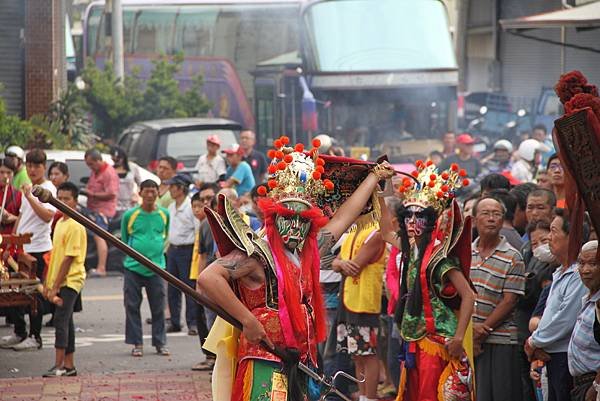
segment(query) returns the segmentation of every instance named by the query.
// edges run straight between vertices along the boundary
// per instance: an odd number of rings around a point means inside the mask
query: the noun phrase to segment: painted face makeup
[[[407,229],[409,235],[412,235],[417,237],[422,235],[425,229],[427,221],[423,212],[424,210],[421,206],[412,205],[407,207],[406,214],[404,218],[404,222]]]
[[[310,221],[306,220],[300,216],[300,212],[307,210],[309,207],[304,203],[296,201],[284,201],[286,207],[296,212],[293,216],[276,216],[275,223],[278,231],[285,245],[288,249],[293,251],[300,246],[306,237],[310,229]]]

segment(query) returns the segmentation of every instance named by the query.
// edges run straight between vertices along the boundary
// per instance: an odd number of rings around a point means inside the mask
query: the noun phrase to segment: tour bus
[[[256,130],[259,144],[266,147],[273,138],[284,133],[299,141],[306,141],[318,133],[329,132],[344,146],[363,146],[377,151],[383,142],[393,147],[386,152],[411,153],[415,147],[431,146],[430,140],[454,125],[454,105],[458,78],[457,67],[444,4],[435,0],[122,0],[125,64],[126,73],[137,67],[142,78],[147,77],[152,67],[151,60],[162,54],[171,55],[181,51],[184,55],[183,67],[177,77],[183,87],[189,87],[192,78],[200,72],[204,78],[204,92],[213,105],[211,116],[229,119]],[[87,7],[84,24],[84,57],[92,57],[99,66],[103,66],[108,54],[105,25],[110,17],[104,12],[104,1],[94,1]]]

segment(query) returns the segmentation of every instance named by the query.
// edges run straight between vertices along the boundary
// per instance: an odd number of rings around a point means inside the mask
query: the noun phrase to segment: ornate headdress
[[[269,178],[267,183],[268,189],[264,186],[259,187],[258,192],[261,196],[268,196],[278,201],[289,199],[300,200],[314,206],[318,197],[334,189],[333,181],[321,178],[324,171],[325,160],[318,156],[318,148],[321,144],[318,138],[312,141],[313,148],[305,152],[304,145],[300,143],[288,148],[289,140],[288,136],[283,136],[273,142],[274,148],[268,151],[267,155],[272,160],[268,168]]]
[[[431,161],[424,162],[419,160],[415,163],[416,169],[411,174],[415,179],[404,178],[398,190],[405,206],[416,205],[426,208],[430,206],[439,214],[448,207],[455,196],[456,190],[470,184],[465,170],[460,168],[457,163],[452,164],[450,169],[439,173],[435,164]]]

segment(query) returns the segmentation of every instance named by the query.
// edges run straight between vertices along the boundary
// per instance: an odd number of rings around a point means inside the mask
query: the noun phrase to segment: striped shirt
[[[568,362],[570,374],[575,377],[588,373],[596,372],[600,370],[600,344],[594,339],[593,327],[595,319],[595,303],[600,300],[600,289],[589,297],[587,295],[583,300],[583,308],[577,319],[568,347]]]
[[[479,237],[472,245],[471,271],[470,276],[477,292],[475,307],[473,317],[473,323],[483,323],[491,314],[502,300],[505,293],[512,293],[523,296],[525,287],[525,269],[520,253],[508,243],[505,237],[500,236],[501,240],[492,254],[484,259],[479,255],[478,247]],[[486,339],[486,343],[495,344],[514,345],[518,344],[517,337],[517,328],[513,310],[507,318],[501,324],[494,328],[493,332]]]

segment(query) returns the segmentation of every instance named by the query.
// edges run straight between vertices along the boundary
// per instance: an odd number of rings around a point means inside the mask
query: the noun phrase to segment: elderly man
[[[578,271],[583,285],[590,291],[583,299],[583,307],[577,319],[568,347],[568,358],[569,372],[573,376],[574,386],[571,395],[572,401],[582,401],[595,400],[600,392],[600,344],[594,337],[594,325],[596,318],[595,306],[600,304],[600,265],[596,258],[598,246],[598,241],[590,241],[582,247],[578,260]]]
[[[547,361],[549,400],[564,401],[570,400],[570,392],[572,388],[572,378],[569,372],[567,353],[569,342],[581,305],[581,300],[586,293],[586,289],[576,271],[576,264],[569,265],[567,257],[570,227],[568,215],[565,209],[555,209],[556,216],[551,224],[550,237],[550,251],[562,265],[553,273],[553,280],[544,312],[538,327],[525,343],[525,352],[530,359],[537,359]]]
[[[473,334],[475,357],[476,390],[479,401],[521,400],[521,381],[519,373],[519,351],[516,326],[514,314],[519,297],[523,295],[525,286],[524,267],[521,256],[500,233],[506,211],[501,201],[489,196],[480,199],[474,207],[475,224],[480,237],[472,244],[471,279],[477,292],[476,302],[473,317]]]
[[[265,155],[253,148],[256,144],[256,137],[254,131],[246,129],[240,133],[240,147],[244,150],[243,160],[249,164],[252,169],[252,172],[256,183],[261,183],[265,180],[268,164]]]

